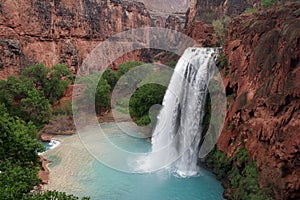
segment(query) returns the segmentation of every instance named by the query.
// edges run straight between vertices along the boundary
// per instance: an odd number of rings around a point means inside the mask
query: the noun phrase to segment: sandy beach
[[[80,185],[77,178],[87,173],[85,170],[81,170],[82,163],[85,163],[85,169],[89,167],[93,163],[93,158],[84,147],[80,140],[78,134],[70,136],[58,136],[52,139],[55,139],[61,141],[61,144],[57,147],[46,152],[43,155],[45,158],[51,161],[47,166],[50,171],[49,177],[48,184],[43,185],[43,189],[48,190],[55,190],[64,192],[72,194],[82,194],[85,189]]]

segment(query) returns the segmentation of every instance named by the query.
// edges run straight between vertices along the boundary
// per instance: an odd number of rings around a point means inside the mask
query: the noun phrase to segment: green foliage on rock
[[[258,184],[259,178],[256,163],[250,159],[248,152],[245,147],[239,147],[234,157],[230,158],[227,157],[226,154],[216,148],[208,155],[205,161],[206,165],[216,174],[217,178],[222,180],[223,184],[230,190],[226,195],[230,199],[237,200],[260,199],[270,200],[273,198],[268,194],[264,193],[260,188]]]
[[[118,76],[119,78],[131,69],[133,69],[135,67],[140,66],[144,64],[145,64],[145,63],[137,61],[128,61],[130,62],[123,63],[119,65],[118,70]]]
[[[216,20],[213,20],[212,24],[215,32],[214,36],[217,41],[218,41],[219,45],[222,45],[224,42],[227,31],[227,28],[230,22],[231,22],[231,18],[229,16],[225,16],[221,18]]]
[[[258,12],[258,9],[256,8],[248,8],[242,13],[247,14],[254,13]]]
[[[70,70],[64,65],[59,64],[54,66],[53,66],[50,72],[49,78],[48,79],[43,90],[46,98],[49,99],[50,102],[55,102],[55,101],[60,99],[69,85],[71,84],[73,80],[73,76]]]
[[[263,8],[267,8],[271,6],[276,2],[281,1],[279,0],[262,0],[261,3],[263,7]]]
[[[110,107],[111,103],[109,102],[111,101],[110,96],[110,90],[111,88],[107,81],[105,79],[101,78],[96,89],[95,103],[96,107]]]

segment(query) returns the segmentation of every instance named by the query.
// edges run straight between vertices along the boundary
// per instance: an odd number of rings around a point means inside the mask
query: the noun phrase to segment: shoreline
[[[42,163],[41,165],[42,169],[43,170],[39,170],[38,175],[38,176],[41,180],[41,185],[48,184],[49,178],[50,170],[47,165],[52,161],[47,160],[42,154],[40,155],[39,156]]]
[[[61,144],[56,147],[45,152],[42,156],[49,162],[44,162],[44,165],[47,169],[49,173],[47,183],[42,185],[42,191],[49,190],[54,190],[62,192],[66,192],[68,194],[72,194],[77,195],[80,193],[84,192],[84,187],[78,183],[78,177],[83,173],[81,169],[81,162],[87,163],[87,165],[91,164],[93,160],[92,158],[82,144],[77,134],[68,137],[58,138],[56,137],[52,139],[61,141]]]

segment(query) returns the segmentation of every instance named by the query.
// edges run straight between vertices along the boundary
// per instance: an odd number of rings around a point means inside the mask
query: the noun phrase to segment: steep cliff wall
[[[261,0],[242,0],[244,1],[238,0],[197,0],[196,7],[196,19],[200,20],[206,23],[210,23],[214,20],[218,19],[221,17],[225,15],[230,17],[234,17],[239,15],[244,12],[247,8],[256,8],[260,7],[260,4]]]
[[[212,25],[213,20],[223,20],[226,15],[229,19],[239,15],[243,13],[247,8],[259,8],[261,0],[249,0],[245,1],[235,0],[190,0],[190,7],[187,19],[188,20],[186,28],[184,29],[184,33],[185,33],[194,39],[203,46],[217,46],[218,42],[214,36],[215,33],[214,28]]]
[[[182,17],[182,13],[177,14],[172,14],[163,17],[156,13],[150,14],[143,2],[134,1],[112,0],[79,0],[73,1],[63,0],[59,1],[55,0],[50,1],[42,0],[30,0],[14,1],[4,0],[0,2],[0,79],[4,79],[10,74],[18,74],[23,68],[36,63],[44,62],[48,67],[58,63],[63,63],[76,71],[86,56],[99,42],[104,40],[113,34],[134,28],[149,26],[169,27],[175,29],[182,29],[185,24],[185,18]],[[137,51],[129,54],[119,60],[121,62],[125,60],[138,59],[141,53]]]
[[[260,177],[260,184],[262,188],[271,188],[273,195],[276,199],[300,199],[300,193],[300,127],[300,13],[300,3],[288,3],[288,4],[248,15],[242,15],[234,19],[230,24],[224,50],[228,59],[228,67],[223,70],[228,98],[228,108],[225,127],[218,142],[218,147],[230,157],[234,157],[238,146],[245,145],[251,158],[256,161],[257,166]]]

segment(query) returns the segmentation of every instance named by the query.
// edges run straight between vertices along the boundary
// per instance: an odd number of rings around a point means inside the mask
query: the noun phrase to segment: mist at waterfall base
[[[92,163],[88,165],[82,164],[79,172],[74,172],[75,178],[84,189],[81,191],[66,191],[81,196],[89,196],[93,199],[106,200],[137,200],[141,199],[146,200],[163,200],[167,199],[174,200],[215,200],[222,199],[223,189],[221,185],[209,171],[197,165],[202,128],[201,124],[203,119],[205,102],[207,91],[207,84],[213,73],[211,69],[213,62],[214,49],[206,48],[188,48],[179,61],[172,77],[163,101],[163,106],[158,117],[157,123],[153,132],[152,143],[148,143],[147,138],[139,138],[130,136],[119,128],[127,125],[130,131],[130,123],[125,122],[120,126],[116,123],[108,123],[100,124],[101,130],[107,134],[99,134],[98,127],[92,127],[83,134],[80,135],[81,139],[88,141],[90,146],[97,149],[98,154]],[[128,173],[120,171],[102,163],[110,163],[112,158],[115,166],[125,166],[124,169],[135,168],[131,171],[139,173]],[[123,158],[126,154],[120,154],[119,149],[129,152],[129,156],[124,159],[113,159],[116,158]],[[135,153],[144,153],[144,156],[131,156]],[[114,149],[107,148],[112,144],[118,148]],[[81,152],[76,156],[84,156],[85,152]],[[132,132],[136,129],[132,128]]]

